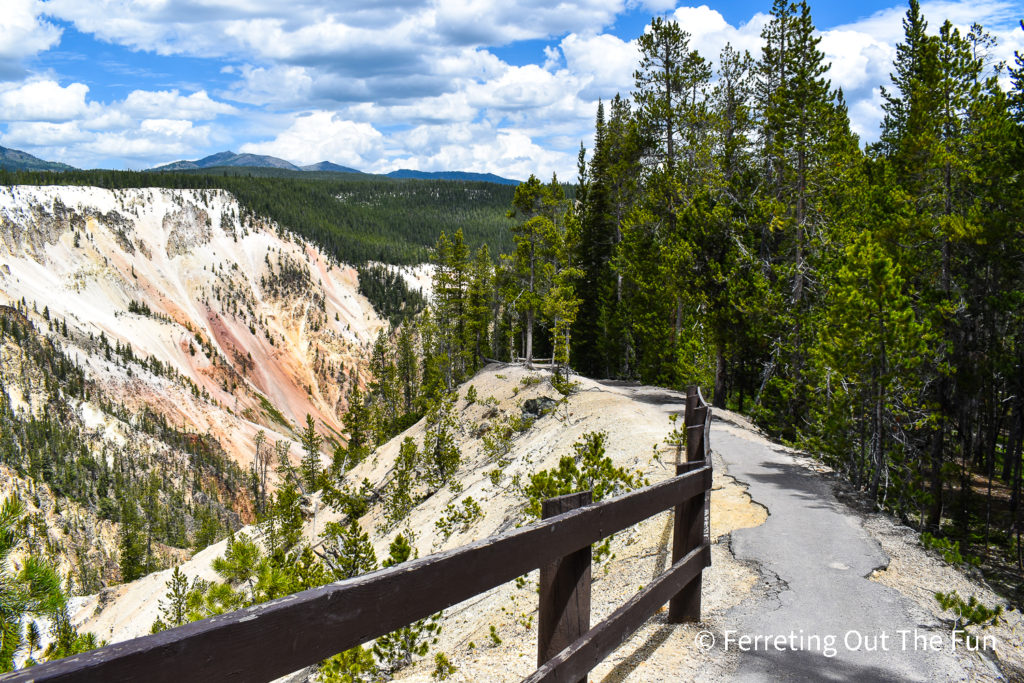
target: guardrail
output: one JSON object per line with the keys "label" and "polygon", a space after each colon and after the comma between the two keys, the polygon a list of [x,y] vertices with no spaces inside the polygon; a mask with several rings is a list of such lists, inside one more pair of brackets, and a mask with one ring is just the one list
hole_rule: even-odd
{"label": "guardrail", "polygon": [[[269,681],[388,633],[540,568],[540,597],[538,625],[538,668],[526,681],[579,681],[668,601],[668,619],[674,623],[699,620],[702,570],[711,564],[709,535],[711,472],[708,436],[711,412],[697,389],[689,390],[686,409],[686,463],[677,455],[676,477],[599,503],[591,503],[589,491],[544,501],[542,521],[451,550],[244,609],[23,670],[3,677],[3,681]],[[591,544],[670,508],[675,508],[672,566],[599,625],[589,627]]]}

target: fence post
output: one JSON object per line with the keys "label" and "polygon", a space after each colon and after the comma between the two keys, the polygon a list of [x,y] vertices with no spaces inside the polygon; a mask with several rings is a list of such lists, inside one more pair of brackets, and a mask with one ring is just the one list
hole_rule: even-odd
{"label": "fence post", "polygon": [[695,424],[694,419],[695,419],[694,412],[699,407],[699,398],[697,386],[693,385],[687,388],[686,402],[684,418],[685,427],[688,427]]}
{"label": "fence post", "polygon": [[[592,547],[588,545],[540,568],[539,590],[538,643],[538,666],[542,665],[590,630],[591,576]],[[542,502],[542,518],[546,519],[578,508],[592,502],[591,490],[548,499]],[[587,683],[585,676],[580,683]]]}
{"label": "fence post", "polygon": [[[675,508],[672,560],[673,564],[703,543],[705,534],[705,512],[706,496],[700,495],[679,503]],[[697,387],[688,389],[685,420],[687,427],[686,452],[687,462],[676,466],[676,476],[702,467],[706,464],[705,455],[705,426],[708,408],[700,405]],[[670,601],[668,619],[670,623],[696,622],[700,620],[702,579],[701,571]]]}

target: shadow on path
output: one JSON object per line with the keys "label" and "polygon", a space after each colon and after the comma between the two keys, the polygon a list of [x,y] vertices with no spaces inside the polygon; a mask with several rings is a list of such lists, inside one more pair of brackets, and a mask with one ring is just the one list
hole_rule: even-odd
{"label": "shadow on path", "polygon": [[830,493],[830,488],[820,475],[798,464],[763,462],[758,469],[765,472],[753,471],[745,472],[742,477],[748,484],[752,481],[793,492],[798,497],[818,508],[838,511],[839,504],[825,497]]}

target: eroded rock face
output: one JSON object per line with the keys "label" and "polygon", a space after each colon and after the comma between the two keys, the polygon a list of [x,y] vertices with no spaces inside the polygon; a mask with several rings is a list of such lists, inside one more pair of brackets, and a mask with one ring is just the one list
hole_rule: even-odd
{"label": "eroded rock face", "polygon": [[170,257],[191,253],[198,247],[209,244],[212,237],[212,223],[208,213],[203,209],[190,202],[186,202],[180,210],[165,215],[162,222],[163,230],[168,233],[167,246],[167,252]]}
{"label": "eroded rock face", "polygon": [[46,247],[58,244],[63,235],[70,232],[78,232],[81,240],[87,234],[90,224],[98,224],[108,230],[119,246],[128,254],[134,254],[135,248],[132,239],[134,228],[132,219],[115,210],[103,211],[90,207],[68,207],[59,196],[54,196],[50,202],[27,201],[13,210],[0,215],[0,239],[10,253],[25,253],[42,263]]}
{"label": "eroded rock face", "polygon": [[[292,442],[290,457],[297,462],[294,429],[310,414],[325,434],[339,432],[350,382],[365,380],[364,353],[383,323],[359,292],[356,273],[270,221],[245,212],[230,194],[222,191],[0,186],[0,306],[18,306],[42,336],[52,340],[81,367],[107,408],[81,406],[91,416],[85,428],[107,454],[142,450],[136,433],[114,424],[137,425],[139,415],[189,438],[200,436],[208,441],[181,446],[191,451],[219,450],[243,469],[250,468],[256,435],[263,429],[269,442]],[[222,487],[217,498],[248,521],[246,490]],[[11,385],[8,392],[18,410],[42,411],[37,393]],[[191,489],[211,491],[218,482],[204,479]],[[30,386],[42,386],[46,378],[32,376]],[[220,518],[237,523],[226,511]]]}

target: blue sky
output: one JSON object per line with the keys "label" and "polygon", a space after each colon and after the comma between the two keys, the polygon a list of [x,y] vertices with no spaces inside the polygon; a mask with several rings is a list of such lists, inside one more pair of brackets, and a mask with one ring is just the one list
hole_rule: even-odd
{"label": "blue sky", "polygon": [[[179,159],[194,159],[222,150],[271,154],[302,165],[325,160],[377,173],[403,168],[492,172],[522,179],[531,173],[572,178],[580,142],[590,146],[597,99],[630,92],[637,55],[635,41],[655,14],[675,19],[691,34],[691,44],[712,61],[726,42],[757,55],[770,1],[696,5],[663,0],[376,0],[372,2],[297,0],[5,0],[0,17],[0,144],[82,167],[145,168]],[[875,139],[880,116],[878,87],[887,83],[905,4],[867,0],[856,3],[819,2],[811,4],[835,85],[844,87],[855,130],[866,140]],[[1024,15],[1024,3],[999,0],[940,0],[921,3],[933,31],[947,18],[964,29],[977,20],[1000,39],[992,60],[1011,59],[1015,48],[1024,51],[1024,35],[1017,23]]]}

